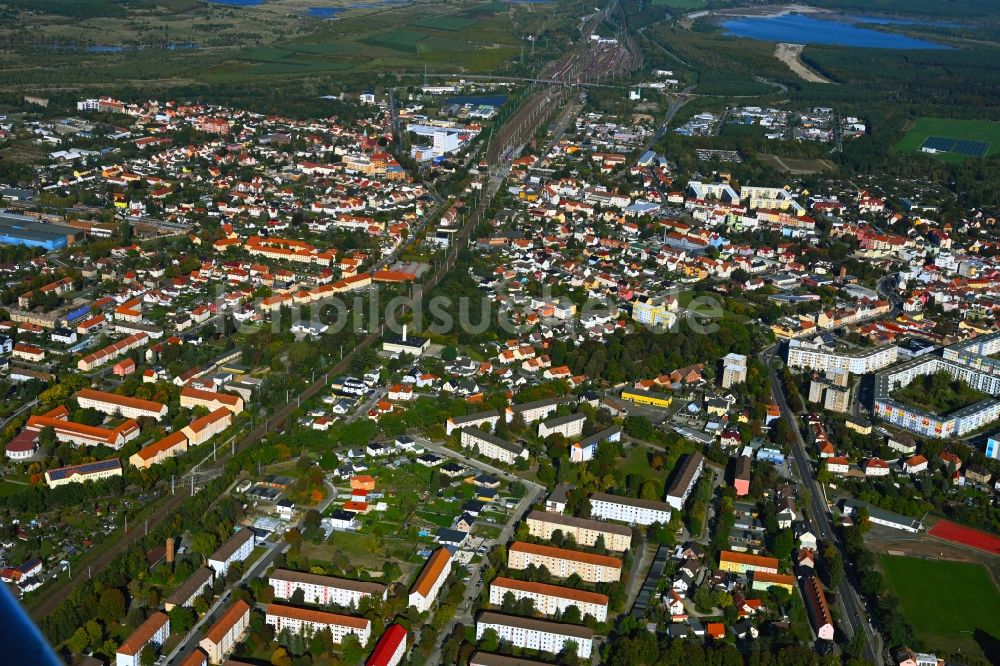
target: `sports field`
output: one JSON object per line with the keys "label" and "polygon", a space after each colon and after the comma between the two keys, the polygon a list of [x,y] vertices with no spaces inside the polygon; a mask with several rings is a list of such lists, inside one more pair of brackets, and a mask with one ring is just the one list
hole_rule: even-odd
{"label": "sports field", "polygon": [[943,519],[935,523],[928,533],[933,536],[975,548],[994,555],[1000,555],[1000,537],[992,534],[961,525]]}
{"label": "sports field", "polygon": [[983,654],[978,644],[974,639],[976,630],[984,632],[995,638],[1000,637],[1000,593],[984,566],[977,564],[884,555],[879,559],[890,587],[899,600],[904,614],[912,625],[915,633],[926,644],[937,650],[954,652],[960,649],[967,654]]}
{"label": "sports field", "polygon": [[1000,123],[977,120],[964,120],[923,117],[914,122],[896,146],[897,150],[905,152],[915,152],[923,149],[936,149],[939,157],[951,161],[959,161],[972,157],[982,157],[1000,152]]}

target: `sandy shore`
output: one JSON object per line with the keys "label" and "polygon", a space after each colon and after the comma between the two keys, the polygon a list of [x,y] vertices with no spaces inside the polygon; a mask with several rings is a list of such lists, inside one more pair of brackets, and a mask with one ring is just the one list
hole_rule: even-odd
{"label": "sandy shore", "polygon": [[703,10],[689,14],[684,18],[695,19],[710,15],[715,16],[723,16],[732,18],[747,17],[774,17],[783,16],[794,13],[799,14],[829,14],[830,10],[803,5],[789,4],[790,5],[767,6],[714,10]]}

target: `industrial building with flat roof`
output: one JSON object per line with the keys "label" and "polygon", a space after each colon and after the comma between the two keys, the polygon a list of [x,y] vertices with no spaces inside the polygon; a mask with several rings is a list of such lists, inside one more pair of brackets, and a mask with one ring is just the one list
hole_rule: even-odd
{"label": "industrial building with flat roof", "polygon": [[40,247],[50,251],[62,248],[79,241],[83,240],[85,233],[81,230],[66,226],[42,222],[33,217],[5,212],[0,212],[0,244],[20,245],[30,247]]}

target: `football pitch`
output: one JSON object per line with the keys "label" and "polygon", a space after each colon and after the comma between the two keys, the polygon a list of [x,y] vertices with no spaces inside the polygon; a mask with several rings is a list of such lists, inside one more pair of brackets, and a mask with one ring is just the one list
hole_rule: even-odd
{"label": "football pitch", "polygon": [[913,627],[914,633],[931,649],[954,651],[961,649],[966,653],[981,654],[981,648],[975,639],[976,631],[988,633],[995,640],[1000,639],[1000,616],[996,612],[1000,605],[1000,593],[984,566],[978,564],[885,555],[879,559],[890,587],[898,599],[903,612]]}
{"label": "football pitch", "polygon": [[997,153],[1000,149],[1000,123],[976,120],[966,120],[923,117],[916,120],[896,146],[897,150],[905,152],[915,152],[919,151],[937,155],[949,161],[959,161],[972,157],[983,157]]}

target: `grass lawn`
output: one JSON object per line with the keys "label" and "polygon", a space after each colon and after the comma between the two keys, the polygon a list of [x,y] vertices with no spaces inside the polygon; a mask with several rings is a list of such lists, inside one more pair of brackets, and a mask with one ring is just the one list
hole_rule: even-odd
{"label": "grass lawn", "polygon": [[947,414],[989,398],[987,394],[974,389],[962,380],[953,380],[945,370],[936,373],[918,377],[908,385],[893,392],[892,397],[901,402],[937,414]]}
{"label": "grass lawn", "polygon": [[10,497],[16,495],[29,489],[28,485],[13,482],[11,481],[5,480],[0,482],[0,498]]}
{"label": "grass lawn", "polygon": [[890,587],[899,599],[903,612],[913,626],[915,634],[934,649],[953,652],[959,649],[967,653],[981,654],[980,648],[974,639],[974,632],[978,630],[986,632],[995,639],[1000,638],[1000,616],[996,611],[1000,606],[1000,594],[983,565],[885,555],[880,558],[881,565],[886,574]]}
{"label": "grass lawn", "polygon": [[[904,152],[917,152],[928,137],[940,137],[959,140],[980,141],[990,144],[986,156],[1000,152],[1000,123],[977,120],[966,120],[923,117],[916,120],[896,146],[897,150]],[[948,161],[958,162],[968,158],[969,156],[956,153],[941,153],[939,157]]]}
{"label": "grass lawn", "polygon": [[343,555],[345,560],[357,566],[361,566],[376,570],[380,569],[385,560],[383,556],[372,551],[370,534],[362,533],[334,532],[329,541],[321,544],[303,543],[301,548],[305,554],[312,559],[333,561],[335,552]]}

